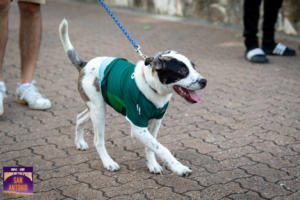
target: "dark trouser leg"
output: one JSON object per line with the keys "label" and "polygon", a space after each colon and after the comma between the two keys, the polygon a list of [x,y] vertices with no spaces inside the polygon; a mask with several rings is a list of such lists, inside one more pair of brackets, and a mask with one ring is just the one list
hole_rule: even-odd
{"label": "dark trouser leg", "polygon": [[263,31],[263,46],[274,46],[275,44],[275,26],[278,16],[279,8],[280,10],[283,0],[264,0],[264,12]]}
{"label": "dark trouser leg", "polygon": [[243,34],[245,38],[245,44],[247,51],[258,47],[258,37],[257,39],[258,25],[259,20],[260,8],[261,0],[244,0],[244,14],[243,18],[244,24],[244,32]]}

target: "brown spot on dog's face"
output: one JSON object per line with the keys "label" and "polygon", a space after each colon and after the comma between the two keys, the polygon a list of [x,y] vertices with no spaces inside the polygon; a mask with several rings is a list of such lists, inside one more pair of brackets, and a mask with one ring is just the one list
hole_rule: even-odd
{"label": "brown spot on dog's face", "polygon": [[88,96],[86,94],[82,86],[82,80],[84,76],[85,75],[83,70],[81,70],[79,74],[78,83],[78,90],[80,95],[82,99],[86,102],[90,100]]}
{"label": "brown spot on dog's face", "polygon": [[100,92],[101,88],[100,90],[100,84],[99,86],[100,82],[99,84],[99,79],[96,77],[93,83],[94,87],[95,87],[97,92]]}

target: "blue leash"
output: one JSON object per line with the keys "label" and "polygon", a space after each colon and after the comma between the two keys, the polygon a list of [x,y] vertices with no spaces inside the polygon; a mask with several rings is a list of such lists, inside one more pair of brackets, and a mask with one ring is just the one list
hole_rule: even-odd
{"label": "blue leash", "polygon": [[147,56],[143,54],[140,47],[134,40],[122,25],[118,19],[109,8],[104,1],[105,0],[99,0],[99,2],[111,17],[121,30],[130,42],[135,49],[138,55],[142,57],[144,60],[148,57]]}

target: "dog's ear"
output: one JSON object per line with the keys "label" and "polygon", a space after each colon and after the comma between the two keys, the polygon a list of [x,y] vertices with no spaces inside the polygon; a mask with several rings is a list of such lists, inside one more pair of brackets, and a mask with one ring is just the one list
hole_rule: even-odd
{"label": "dog's ear", "polygon": [[146,66],[150,65],[153,70],[159,70],[163,68],[163,59],[162,61],[161,56],[158,56],[154,57],[147,57],[144,62],[144,63]]}
{"label": "dog's ear", "polygon": [[154,57],[150,57],[146,58],[145,63],[145,65],[150,65],[153,70],[161,70],[165,67],[166,61],[167,60],[169,59],[166,57],[164,57],[159,54],[160,55],[158,55]]}
{"label": "dog's ear", "polygon": [[151,65],[152,61],[153,63],[154,57],[147,57],[145,60],[144,64],[147,66],[147,65]]}
{"label": "dog's ear", "polygon": [[172,58],[167,56],[160,56],[162,55],[158,56],[154,59],[153,64],[154,62],[154,68],[157,70],[163,70],[167,68],[167,64],[172,60]]}

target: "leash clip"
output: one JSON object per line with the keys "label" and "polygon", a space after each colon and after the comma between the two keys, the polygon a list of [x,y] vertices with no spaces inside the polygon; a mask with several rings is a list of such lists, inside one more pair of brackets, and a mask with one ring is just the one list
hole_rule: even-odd
{"label": "leash clip", "polygon": [[136,53],[145,60],[146,60],[147,56],[144,54],[143,53],[141,50],[141,48],[138,44],[138,47],[136,49]]}

